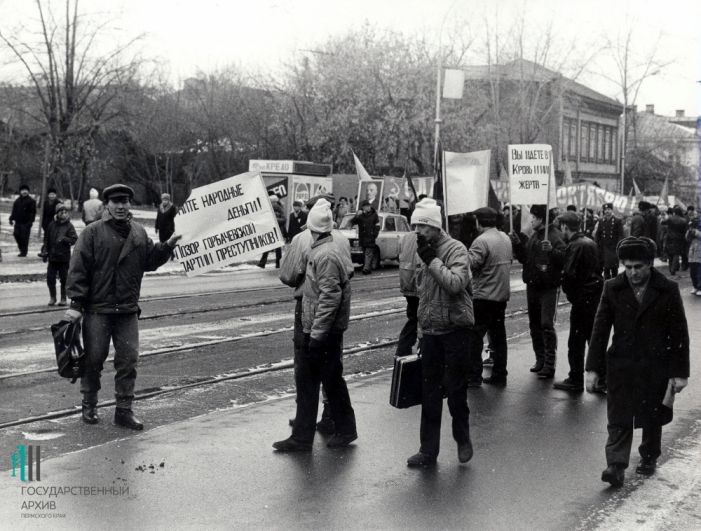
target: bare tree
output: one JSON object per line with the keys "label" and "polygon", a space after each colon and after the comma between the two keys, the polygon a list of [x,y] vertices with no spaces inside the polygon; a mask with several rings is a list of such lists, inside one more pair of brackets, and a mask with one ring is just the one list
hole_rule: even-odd
{"label": "bare tree", "polygon": [[[36,0],[38,19],[38,31],[22,27],[10,35],[0,31],[0,39],[26,71],[34,99],[20,109],[39,125],[45,144],[45,162],[44,189],[47,178],[54,180],[64,196],[70,197],[75,202],[82,197],[95,155],[95,141],[98,131],[120,114],[120,108],[116,101],[130,88],[140,63],[132,52],[138,37],[105,50],[100,40],[107,32],[109,21],[96,21],[81,12],[78,0],[65,0],[65,9],[58,17],[49,3]],[[26,39],[27,34],[40,36],[33,39]]]}

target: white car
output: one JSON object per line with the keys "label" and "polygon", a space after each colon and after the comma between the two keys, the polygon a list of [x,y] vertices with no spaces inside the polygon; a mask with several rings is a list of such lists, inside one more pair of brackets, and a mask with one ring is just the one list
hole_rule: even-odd
{"label": "white car", "polygon": [[[377,268],[383,261],[398,261],[399,253],[399,243],[404,235],[412,231],[404,215],[384,212],[378,212],[381,229],[376,240],[376,244],[377,250],[376,255],[378,262],[372,265]],[[345,215],[341,221],[339,228],[342,232],[350,241],[352,259],[354,263],[363,264],[364,259],[363,250],[360,246],[358,239],[358,229],[356,225],[352,225],[351,221],[355,215],[355,213]]]}

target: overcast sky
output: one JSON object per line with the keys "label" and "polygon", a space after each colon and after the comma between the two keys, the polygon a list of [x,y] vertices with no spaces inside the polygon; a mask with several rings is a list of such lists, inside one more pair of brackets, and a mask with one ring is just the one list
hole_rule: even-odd
{"label": "overcast sky", "polygon": [[[536,33],[551,19],[560,38],[577,40],[585,50],[589,42],[600,42],[603,35],[614,39],[627,20],[634,20],[636,46],[640,54],[645,54],[661,34],[660,60],[673,62],[658,75],[644,81],[637,102],[640,109],[649,102],[655,104],[657,114],[673,114],[676,109],[684,109],[688,115],[701,114],[701,35],[698,25],[701,20],[701,0],[630,1],[620,0],[501,0],[488,2],[481,0],[148,0],[82,0],[81,7],[85,10],[110,12],[128,35],[146,34],[142,47],[144,56],[155,56],[168,66],[174,80],[187,78],[200,70],[206,71],[234,64],[265,70],[274,70],[300,50],[313,48],[331,35],[343,33],[366,22],[381,28],[390,28],[408,35],[437,35],[445,19],[447,28],[457,20],[469,20],[478,29],[486,13],[493,15],[497,6],[501,23],[505,28],[514,14],[526,10],[529,27]],[[21,24],[30,25],[35,18],[34,2],[29,0],[0,0],[0,29],[6,32]],[[615,71],[601,61],[580,77],[581,81],[610,96],[620,99],[620,92],[597,72],[615,76]],[[12,77],[12,68],[0,64],[0,80]]]}

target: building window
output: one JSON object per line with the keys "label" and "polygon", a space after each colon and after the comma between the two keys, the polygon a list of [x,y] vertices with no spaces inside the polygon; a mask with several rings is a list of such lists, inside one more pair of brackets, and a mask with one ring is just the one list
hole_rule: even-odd
{"label": "building window", "polygon": [[617,128],[611,128],[611,162],[616,164],[618,153],[618,139]]}
{"label": "building window", "polygon": [[589,152],[589,124],[582,121],[580,132],[580,161],[587,161]]}
{"label": "building window", "polygon": [[589,126],[589,162],[596,162],[596,158],[597,136],[596,138],[597,132],[597,125],[592,123]]}
{"label": "building window", "polygon": [[604,156],[604,160],[606,163],[610,163],[612,158],[611,149],[611,128],[606,126],[605,131],[605,135],[604,150],[605,148]]}
{"label": "building window", "polygon": [[607,162],[604,156],[604,139],[606,126],[601,125],[598,127],[597,144],[597,161],[601,163]]}
{"label": "building window", "polygon": [[569,128],[569,152],[570,160],[575,160],[577,155],[577,124],[576,120],[571,120]]}

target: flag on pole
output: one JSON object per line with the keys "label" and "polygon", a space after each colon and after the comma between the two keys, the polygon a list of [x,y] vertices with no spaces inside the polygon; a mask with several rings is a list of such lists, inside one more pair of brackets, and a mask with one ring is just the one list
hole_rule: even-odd
{"label": "flag on pole", "polygon": [[463,70],[451,69],[446,69],[445,73],[443,91],[443,98],[450,99],[462,99],[465,78]]}
{"label": "flag on pole", "polygon": [[446,207],[447,215],[456,215],[474,211],[489,204],[489,193],[491,189],[491,185],[489,177],[490,172],[491,150],[485,150],[467,153],[444,152],[444,170],[443,174],[447,201]]}
{"label": "flag on pole", "polygon": [[439,139],[434,159],[435,178],[432,197],[437,201],[444,202],[443,185],[443,152],[440,140]]}
{"label": "flag on pole", "polygon": [[405,169],[404,175],[405,185],[402,190],[409,190],[412,196],[412,197],[408,199],[408,203],[411,205],[418,201],[418,194],[416,190],[412,179],[408,175]]}
{"label": "flag on pole", "polygon": [[643,195],[636,182],[634,178],[632,180],[636,198],[637,200],[641,200],[643,199]]}
{"label": "flag on pole", "polygon": [[669,206],[669,199],[668,194],[669,196],[668,185],[668,178],[665,178],[665,180],[662,188],[660,192],[658,200],[656,204],[659,205],[661,202],[663,206]]}
{"label": "flag on pole", "polygon": [[371,180],[372,178],[366,170],[354,152],[353,153],[354,161],[356,169],[356,172],[361,181],[364,180]]}

